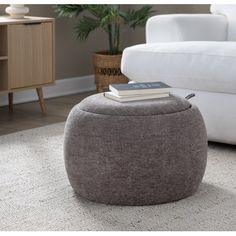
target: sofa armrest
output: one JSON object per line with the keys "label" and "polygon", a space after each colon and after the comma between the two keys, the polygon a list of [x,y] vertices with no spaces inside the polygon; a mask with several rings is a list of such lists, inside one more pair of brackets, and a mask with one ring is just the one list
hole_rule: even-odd
{"label": "sofa armrest", "polygon": [[162,42],[185,41],[223,41],[227,40],[227,21],[225,17],[221,15],[201,14],[172,14],[168,15],[160,15],[149,18],[146,25],[146,42],[149,43]]}

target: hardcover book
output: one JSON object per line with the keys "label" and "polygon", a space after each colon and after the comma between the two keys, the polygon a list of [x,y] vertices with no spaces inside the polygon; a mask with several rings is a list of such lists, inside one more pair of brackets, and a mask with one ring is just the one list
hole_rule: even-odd
{"label": "hardcover book", "polygon": [[113,84],[109,85],[109,87],[110,91],[117,95],[121,96],[124,95],[134,95],[149,94],[153,94],[170,93],[171,91],[171,87],[166,84],[162,82],[151,82],[147,83],[139,83],[121,84]]}
{"label": "hardcover book", "polygon": [[104,96],[110,99],[114,100],[118,102],[124,102],[137,101],[142,100],[155,99],[160,98],[169,97],[169,95],[168,93],[156,94],[150,94],[138,95],[122,96],[117,95],[112,92],[106,92],[105,91]]}

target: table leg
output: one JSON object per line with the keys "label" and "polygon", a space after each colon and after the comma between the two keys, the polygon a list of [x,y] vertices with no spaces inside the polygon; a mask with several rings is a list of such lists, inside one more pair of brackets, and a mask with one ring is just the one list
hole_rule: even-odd
{"label": "table leg", "polygon": [[8,106],[9,112],[12,112],[13,110],[13,92],[9,92],[11,93],[8,93]]}
{"label": "table leg", "polygon": [[42,87],[38,87],[40,88],[36,88],[39,100],[42,113],[46,113],[46,109],[44,100]]}

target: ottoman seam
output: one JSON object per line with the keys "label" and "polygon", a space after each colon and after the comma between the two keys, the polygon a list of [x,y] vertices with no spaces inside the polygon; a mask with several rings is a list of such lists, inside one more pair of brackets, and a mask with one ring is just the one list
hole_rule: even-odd
{"label": "ottoman seam", "polygon": [[118,117],[116,116],[123,117],[121,116],[125,117],[123,116],[136,117],[152,116],[160,116],[173,114],[180,113],[184,112],[191,109],[195,107],[196,106],[190,105],[190,107],[188,107],[188,108],[181,111],[174,112],[170,113],[158,114],[140,115],[123,115],[107,114],[97,113],[84,110],[80,108],[77,108],[81,111],[92,114],[99,115],[110,116],[114,116]]}

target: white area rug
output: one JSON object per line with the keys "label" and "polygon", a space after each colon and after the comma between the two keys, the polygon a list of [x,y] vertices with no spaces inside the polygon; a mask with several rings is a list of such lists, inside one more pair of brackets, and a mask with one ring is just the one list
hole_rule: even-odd
{"label": "white area rug", "polygon": [[209,155],[207,168],[204,180],[198,192],[193,196],[177,202],[155,206],[133,207],[108,206],[91,202],[76,196],[69,184],[64,168],[63,157],[63,135],[64,123],[57,124],[4,136],[0,136],[0,230],[236,230],[236,147],[216,144],[211,144],[209,148]]}

